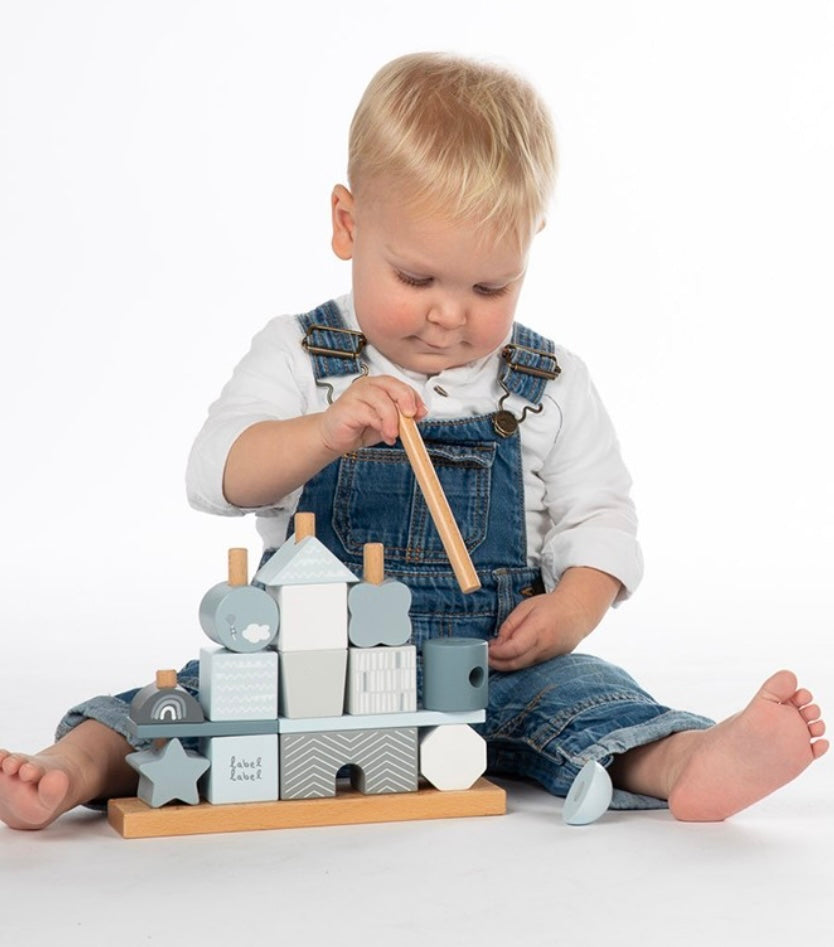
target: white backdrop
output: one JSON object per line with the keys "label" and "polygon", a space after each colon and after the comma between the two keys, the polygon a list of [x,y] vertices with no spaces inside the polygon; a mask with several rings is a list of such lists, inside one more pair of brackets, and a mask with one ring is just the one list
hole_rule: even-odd
{"label": "white backdrop", "polygon": [[721,717],[777,666],[792,666],[834,705],[831,667],[819,655],[832,630],[831,353],[825,340],[833,306],[834,6],[825,2],[551,2],[545,6],[534,2],[316,2],[299,8],[275,2],[0,2],[0,275],[3,543],[4,646],[0,660],[0,741],[35,750],[69,700],[150,680],[156,667],[180,665],[204,640],[195,616],[201,593],[223,577],[228,544],[260,552],[252,520],[212,518],[188,509],[183,488],[184,459],[206,410],[259,326],[275,313],[303,310],[348,288],[348,269],[329,252],[329,191],[344,175],[347,126],[360,93],[378,65],[406,51],[435,47],[490,58],[517,67],[536,83],[554,111],[561,153],[561,175],[549,225],[537,240],[519,317],[584,356],[614,418],[633,474],[648,575],[634,600],[612,614],[587,646],[626,665],[663,699]]}

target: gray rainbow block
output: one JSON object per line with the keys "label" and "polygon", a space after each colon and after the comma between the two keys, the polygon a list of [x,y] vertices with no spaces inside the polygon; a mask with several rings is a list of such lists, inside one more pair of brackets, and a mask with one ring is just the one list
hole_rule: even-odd
{"label": "gray rainbow block", "polygon": [[138,724],[166,725],[200,723],[206,719],[199,702],[180,686],[161,688],[154,682],[139,690],[130,703],[129,718]]}
{"label": "gray rainbow block", "polygon": [[275,599],[261,588],[245,585],[235,587],[224,581],[212,587],[202,598],[199,609],[199,621],[204,632],[212,640],[234,652],[251,653],[261,651],[272,643],[277,635],[279,623],[279,611]]}
{"label": "gray rainbow block", "polygon": [[336,776],[341,766],[352,765],[351,782],[358,791],[368,794],[379,794],[417,791],[418,785],[418,757],[417,728],[403,728],[280,735],[280,799],[299,799],[331,797],[336,794]]}
{"label": "gray rainbow block", "polygon": [[459,711],[486,708],[488,701],[488,647],[486,641],[474,638],[432,638],[423,644],[423,706],[427,709],[449,711]]}
{"label": "gray rainbow block", "polygon": [[199,682],[200,702],[209,720],[260,720],[278,718],[278,654],[271,650],[248,654],[235,653],[219,647],[206,647],[200,651]]}
{"label": "gray rainbow block", "polygon": [[186,751],[178,739],[171,739],[163,747],[134,752],[126,756],[126,762],[140,774],[137,796],[150,806],[155,808],[176,800],[192,805],[199,803],[198,781],[210,764],[205,758],[191,751]]}
{"label": "gray rainbow block", "polygon": [[398,581],[391,579],[378,583],[362,582],[352,587],[348,594],[348,606],[350,614],[348,632],[350,643],[361,648],[369,648],[379,645],[396,646],[403,645],[410,639],[412,630],[409,612],[412,596],[407,586]]}
{"label": "gray rainbow block", "polygon": [[416,711],[416,650],[415,646],[387,647],[383,646],[371,648],[349,648],[348,653],[348,679],[345,709],[348,714],[374,714]]}
{"label": "gray rainbow block", "polygon": [[280,712],[283,717],[300,718],[331,716],[341,714],[344,706],[347,657],[347,648],[320,650],[282,652],[280,666]]}
{"label": "gray rainbow block", "polygon": [[210,762],[211,766],[201,781],[201,788],[204,798],[211,804],[275,801],[279,798],[278,765],[278,735],[247,735],[211,738],[200,742],[200,751]]}

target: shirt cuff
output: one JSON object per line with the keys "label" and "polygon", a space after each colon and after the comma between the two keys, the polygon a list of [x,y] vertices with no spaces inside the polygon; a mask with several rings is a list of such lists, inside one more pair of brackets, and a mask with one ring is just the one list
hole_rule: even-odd
{"label": "shirt cuff", "polygon": [[643,573],[643,560],[639,545],[632,534],[609,528],[584,527],[566,531],[552,538],[543,551],[541,561],[542,574],[546,591],[552,591],[565,571],[572,567],[590,567],[609,574],[621,582],[622,588],[615,601],[615,606],[630,597],[640,583]]}

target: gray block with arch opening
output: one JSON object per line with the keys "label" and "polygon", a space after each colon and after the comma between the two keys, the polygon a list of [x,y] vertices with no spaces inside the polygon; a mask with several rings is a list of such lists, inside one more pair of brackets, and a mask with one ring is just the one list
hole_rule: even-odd
{"label": "gray block with arch opening", "polygon": [[432,638],[423,644],[423,708],[429,710],[456,711],[476,710],[486,708],[488,701],[488,647],[486,641],[473,638]]}
{"label": "gray block with arch opening", "polygon": [[418,787],[418,732],[416,727],[369,730],[281,734],[280,739],[280,796],[281,800],[331,797],[336,795],[336,775],[343,765],[352,765],[351,782],[359,792],[370,795],[416,791]]}

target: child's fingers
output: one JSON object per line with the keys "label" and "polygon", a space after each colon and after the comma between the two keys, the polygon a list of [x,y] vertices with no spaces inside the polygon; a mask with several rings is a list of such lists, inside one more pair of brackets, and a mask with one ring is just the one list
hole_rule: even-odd
{"label": "child's fingers", "polygon": [[489,643],[489,660],[490,666],[497,670],[505,671],[516,670],[534,663],[536,654],[537,634],[534,628],[521,624],[515,627],[511,633],[506,633],[506,622],[502,627],[499,636]]}
{"label": "child's fingers", "polygon": [[372,376],[358,379],[345,390],[324,413],[322,425],[323,441],[329,448],[339,453],[384,441],[392,445],[398,437],[400,413],[421,417],[426,413],[425,406],[416,391],[406,384],[389,376]]}
{"label": "child's fingers", "polygon": [[535,603],[531,600],[526,600],[517,605],[507,617],[504,621],[499,629],[497,637],[491,643],[492,646],[510,639],[525,622]]}
{"label": "child's fingers", "polygon": [[399,413],[412,417],[425,414],[425,406],[416,391],[409,386],[389,376],[376,376],[358,381],[355,384],[357,396],[373,407],[378,417],[377,431],[387,443],[392,443],[396,440],[399,430]]}
{"label": "child's fingers", "polygon": [[416,390],[409,385],[390,376],[382,375],[367,379],[369,386],[385,392],[393,403],[398,411],[408,417],[418,417],[426,413],[425,405]]}

